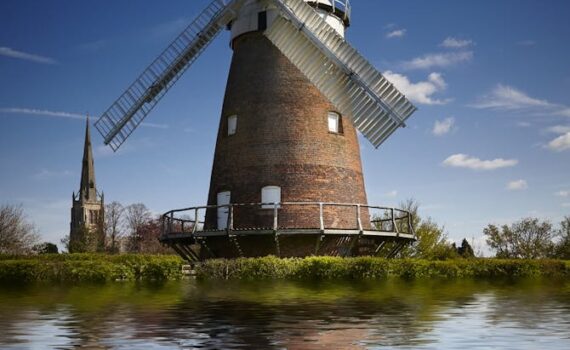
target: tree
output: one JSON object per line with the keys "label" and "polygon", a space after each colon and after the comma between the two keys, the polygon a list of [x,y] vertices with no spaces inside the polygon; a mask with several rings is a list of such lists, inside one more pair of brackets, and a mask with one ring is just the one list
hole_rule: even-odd
{"label": "tree", "polygon": [[471,258],[475,257],[475,254],[473,249],[467,240],[467,239],[464,238],[461,245],[457,250],[458,255],[464,258]]}
{"label": "tree", "polygon": [[120,246],[119,242],[121,237],[123,236],[124,218],[125,209],[120,203],[116,202],[112,202],[105,206],[105,220],[104,225],[105,235],[107,239],[108,243],[107,250],[112,253],[118,253],[120,250]]}
{"label": "tree", "polygon": [[28,221],[21,206],[7,205],[8,204],[0,206],[0,254],[26,254],[31,252],[33,246],[37,244],[39,240],[39,236],[36,229],[32,223]]}
{"label": "tree", "polygon": [[99,251],[100,234],[98,232],[100,228],[91,229],[85,225],[83,225],[74,233],[74,237],[72,240],[71,237],[62,239],[62,243],[65,244],[69,253],[82,253]]}
{"label": "tree", "polygon": [[556,243],[554,251],[554,257],[561,259],[570,260],[570,216],[565,216],[562,222],[560,223],[560,227],[557,232],[557,236],[559,237],[559,241]]}
{"label": "tree", "polygon": [[443,226],[440,226],[429,217],[421,221],[416,231],[415,229],[417,241],[412,247],[412,257],[427,259],[443,260],[457,257],[456,249],[449,243],[447,235]]}
{"label": "tree", "polygon": [[413,244],[403,249],[398,256],[403,257],[408,257],[428,259],[440,259],[438,260],[453,258],[457,256],[456,250],[448,241],[447,235],[443,226],[440,227],[432,218],[422,219],[419,213],[419,203],[413,199],[409,199],[404,202],[400,203],[400,208],[409,212],[412,216],[412,226],[416,234],[417,241]]}
{"label": "tree", "polygon": [[[415,232],[420,225],[422,220],[419,214],[419,210],[420,204],[414,198],[410,198],[399,204],[400,209],[404,210],[411,214],[412,218],[412,226]],[[398,228],[399,232],[407,232],[407,226],[407,222],[401,221],[403,222],[399,222],[399,226]]]}
{"label": "tree", "polygon": [[65,251],[70,252],[70,237],[69,235],[65,235],[64,237],[60,239],[60,243],[64,246],[65,250]]}
{"label": "tree", "polygon": [[494,225],[488,225],[484,230],[486,241],[490,248],[496,251],[496,258],[519,258],[528,259],[543,258],[551,256],[553,252],[554,246],[552,239],[553,235],[552,226],[550,222],[546,220],[541,222],[538,218],[525,218],[512,224],[511,226],[503,225],[500,229]]}
{"label": "tree", "polygon": [[139,241],[139,253],[161,254],[174,253],[170,248],[166,247],[160,243],[159,238],[161,234],[161,222],[160,217],[152,219],[151,220],[139,227],[138,233]]}
{"label": "tree", "polygon": [[49,242],[45,242],[40,244],[35,245],[32,249],[33,252],[37,254],[57,254],[59,253],[57,245],[53,243]]}
{"label": "tree", "polygon": [[136,203],[130,205],[125,208],[126,216],[126,223],[129,231],[128,244],[127,250],[131,252],[141,252],[141,234],[140,229],[151,220],[151,213],[144,204],[140,203]]}

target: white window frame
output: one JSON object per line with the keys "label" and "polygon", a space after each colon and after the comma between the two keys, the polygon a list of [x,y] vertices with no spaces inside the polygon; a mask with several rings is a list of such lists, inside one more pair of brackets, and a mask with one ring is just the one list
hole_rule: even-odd
{"label": "white window frame", "polygon": [[235,114],[227,117],[227,135],[230,136],[235,135],[237,131],[237,128],[238,118],[237,114]]}
{"label": "white window frame", "polygon": [[223,205],[227,205],[231,203],[231,191],[223,191],[217,193],[217,198],[216,196],[218,206],[222,205],[223,207],[217,207],[217,230],[223,230],[227,228],[227,224],[229,213],[229,207],[223,206]]}
{"label": "white window frame", "polygon": [[327,113],[327,117],[328,131],[332,133],[336,133],[339,134],[340,132],[340,114],[336,112],[331,111]]}
{"label": "white window frame", "polygon": [[[281,187],[277,186],[266,186],[262,188],[261,195],[261,203],[281,203]],[[262,204],[262,209],[272,209],[276,206],[273,204]],[[276,207],[280,208],[280,204]]]}

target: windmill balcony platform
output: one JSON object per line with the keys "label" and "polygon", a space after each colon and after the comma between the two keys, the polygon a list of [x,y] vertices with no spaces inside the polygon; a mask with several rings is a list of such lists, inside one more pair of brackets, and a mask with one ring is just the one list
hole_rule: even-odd
{"label": "windmill balcony platform", "polygon": [[235,203],[224,205],[211,205],[172,210],[162,215],[160,241],[171,247],[186,260],[193,262],[213,258],[232,258],[274,255],[280,257],[300,257],[326,255],[331,256],[372,256],[393,257],[407,245],[415,241],[412,216],[408,211],[393,208],[346,203],[308,202],[283,202],[279,203]]}

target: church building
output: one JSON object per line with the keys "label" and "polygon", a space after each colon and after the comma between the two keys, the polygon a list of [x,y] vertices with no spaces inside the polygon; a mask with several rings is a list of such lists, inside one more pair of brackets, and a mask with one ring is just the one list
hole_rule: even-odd
{"label": "church building", "polygon": [[73,193],[71,214],[69,252],[99,251],[105,248],[104,224],[104,198],[103,194],[98,192],[96,187],[95,176],[94,162],[90,137],[89,119],[88,117],[86,125],[81,178],[79,193]]}

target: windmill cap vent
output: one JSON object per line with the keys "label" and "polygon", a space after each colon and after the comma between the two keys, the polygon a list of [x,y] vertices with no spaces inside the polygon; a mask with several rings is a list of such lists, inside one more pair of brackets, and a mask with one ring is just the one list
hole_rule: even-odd
{"label": "windmill cap vent", "polygon": [[303,0],[310,5],[314,7],[328,12],[340,18],[344,22],[345,27],[349,27],[350,25],[351,7],[350,0]]}

